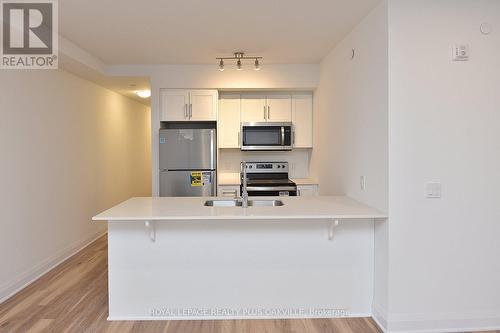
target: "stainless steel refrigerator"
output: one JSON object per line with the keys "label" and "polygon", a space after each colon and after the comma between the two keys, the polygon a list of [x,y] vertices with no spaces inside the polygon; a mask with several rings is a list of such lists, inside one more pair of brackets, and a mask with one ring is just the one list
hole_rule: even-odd
{"label": "stainless steel refrigerator", "polygon": [[182,123],[173,123],[171,124],[166,124],[164,128],[160,129],[159,137],[159,141],[160,152],[159,156],[160,170],[160,196],[216,196],[216,153],[217,149],[215,124],[211,123],[204,124]]}

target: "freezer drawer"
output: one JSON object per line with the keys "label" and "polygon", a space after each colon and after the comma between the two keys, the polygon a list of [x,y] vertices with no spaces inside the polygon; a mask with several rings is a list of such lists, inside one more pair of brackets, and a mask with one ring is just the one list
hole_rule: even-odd
{"label": "freezer drawer", "polygon": [[189,170],[191,171],[164,171],[160,172],[160,196],[164,197],[179,196],[191,196],[195,197],[200,196],[215,196],[216,182],[216,171],[212,170],[204,171]]}
{"label": "freezer drawer", "polygon": [[193,169],[200,170],[209,170],[216,169],[216,134],[215,129],[161,129],[159,135],[160,160],[159,163],[160,170],[170,170],[174,169],[181,170]]}

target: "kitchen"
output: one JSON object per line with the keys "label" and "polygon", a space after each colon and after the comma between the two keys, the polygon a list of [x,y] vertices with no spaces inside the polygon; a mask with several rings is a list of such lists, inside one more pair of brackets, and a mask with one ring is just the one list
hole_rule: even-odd
{"label": "kitchen", "polygon": [[[332,314],[341,313],[343,317],[366,317],[372,307],[374,254],[374,229],[376,224],[384,225],[387,216],[382,212],[345,196],[319,196],[318,183],[309,178],[309,162],[313,149],[313,92],[274,91],[223,91],[203,89],[159,89],[160,127],[158,134],[159,158],[159,196],[150,198],[132,198],[94,217],[96,223],[108,222],[109,320],[136,320],[322,318],[325,311]],[[321,271],[321,276],[302,270],[302,266]],[[297,242],[304,250],[297,253]],[[329,268],[322,266],[328,260]]]}
{"label": "kitchen", "polygon": [[[2,0],[2,53],[42,43],[50,46],[55,67],[33,69],[9,61],[0,63],[1,226],[0,231],[0,332],[186,332],[473,332],[499,329],[500,225],[499,93],[500,2],[493,0],[385,0],[256,2],[177,0],[79,2],[75,0],[16,3]],[[39,18],[52,20],[52,25],[33,27]]]}
{"label": "kitchen", "polygon": [[[241,165],[242,161],[253,162],[247,171],[253,175],[255,171],[269,170],[268,174],[260,172],[260,179],[275,178],[274,184],[279,188],[285,186],[291,187],[282,191],[269,189],[266,196],[318,194],[318,183],[308,178],[310,157],[313,146],[313,94],[272,92],[260,95],[256,93],[226,93],[213,90],[177,90],[161,89],[160,93],[161,97],[161,126],[159,138],[160,154],[160,196],[193,196],[201,194],[207,196],[241,196],[240,182]],[[190,170],[199,170],[208,177],[202,184],[193,185],[188,171],[181,175],[181,179],[167,180],[169,170]],[[280,184],[277,177],[281,175],[286,184]],[[175,191],[172,182],[184,190]],[[294,181],[289,180],[289,173],[298,180]],[[255,196],[260,194],[253,192],[249,195]],[[197,155],[201,160],[194,160]]]}

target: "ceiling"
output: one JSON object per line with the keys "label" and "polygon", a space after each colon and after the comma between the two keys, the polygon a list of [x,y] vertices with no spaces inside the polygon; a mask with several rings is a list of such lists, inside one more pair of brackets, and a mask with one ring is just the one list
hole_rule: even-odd
{"label": "ceiling", "polygon": [[252,1],[216,0],[85,0],[59,0],[59,33],[109,65],[126,64],[197,64],[214,63],[217,56],[227,56],[236,51],[245,51],[249,55],[264,55],[264,63],[318,63],[380,0],[256,0]]}

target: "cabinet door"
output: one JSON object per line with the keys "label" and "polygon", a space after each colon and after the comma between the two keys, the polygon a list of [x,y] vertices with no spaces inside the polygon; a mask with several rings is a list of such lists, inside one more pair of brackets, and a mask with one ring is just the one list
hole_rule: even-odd
{"label": "cabinet door", "polygon": [[239,138],[240,140],[240,95],[222,95],[219,100],[218,119],[218,130],[219,140],[218,138],[219,148],[240,148]]}
{"label": "cabinet door", "polygon": [[297,187],[297,191],[299,196],[314,196],[318,195],[318,186],[316,185],[298,185]]}
{"label": "cabinet door", "polygon": [[188,121],[189,119],[188,111],[189,97],[189,93],[187,90],[173,89],[160,89],[160,111],[161,109],[160,120],[163,121]]}
{"label": "cabinet door", "polygon": [[265,122],[267,118],[266,100],[265,96],[251,95],[241,95],[241,122]]}
{"label": "cabinet door", "polygon": [[278,122],[288,122],[292,121],[292,112],[291,95],[272,95],[267,97],[267,121]]}
{"label": "cabinet door", "polygon": [[313,102],[312,95],[294,95],[292,98],[292,120],[294,127],[294,135],[293,146],[296,148],[313,148]]}
{"label": "cabinet door", "polygon": [[218,98],[218,94],[216,90],[190,90],[190,120],[197,121],[216,121]]}
{"label": "cabinet door", "polygon": [[238,186],[234,186],[220,185],[222,186],[218,186],[218,191],[217,196],[220,197],[224,197],[235,198],[239,197],[240,189],[240,187]]}

